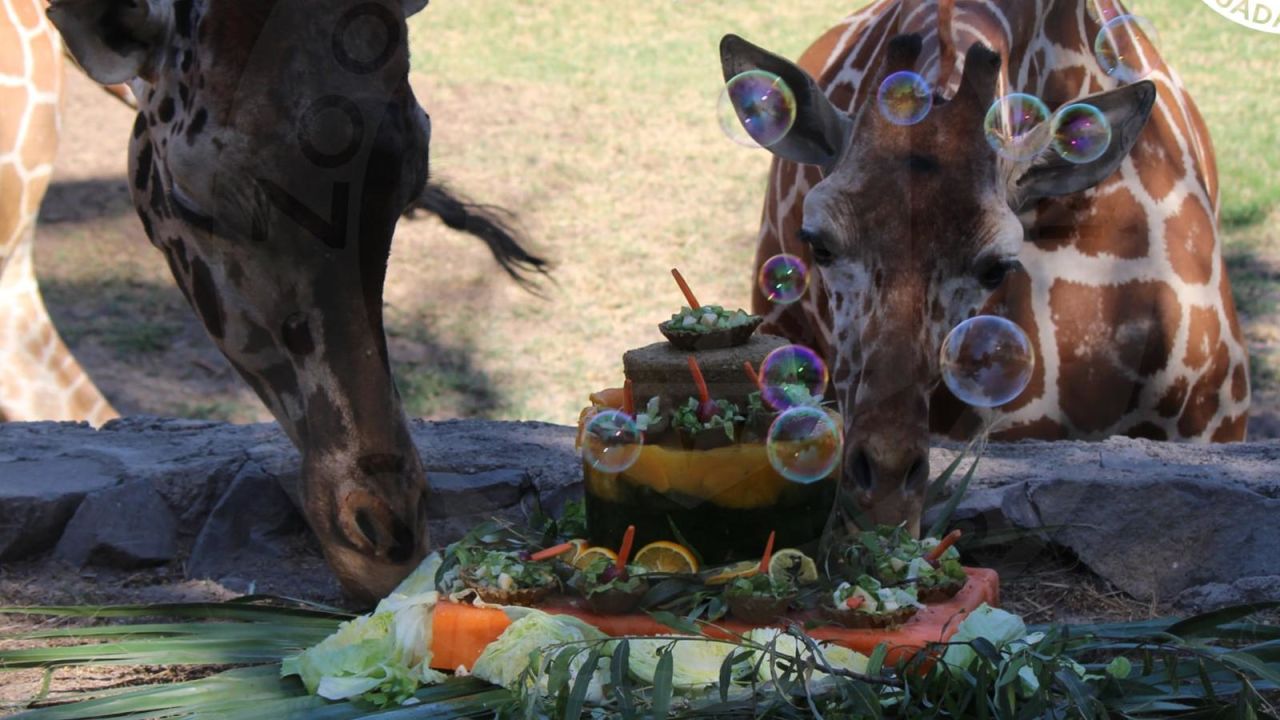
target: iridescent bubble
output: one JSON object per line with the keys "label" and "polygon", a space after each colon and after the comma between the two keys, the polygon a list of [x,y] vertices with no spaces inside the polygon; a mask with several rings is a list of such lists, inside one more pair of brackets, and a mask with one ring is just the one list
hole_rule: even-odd
{"label": "iridescent bubble", "polygon": [[923,120],[933,107],[933,93],[930,84],[919,74],[908,71],[900,71],[889,75],[882,83],[878,92],[878,103],[881,114],[892,123],[901,126],[913,125]]}
{"label": "iridescent bubble", "polygon": [[1026,387],[1031,378],[1035,363],[1034,351],[1028,336],[1018,325],[1001,317],[982,315],[968,319],[956,326],[945,339],[941,351],[941,372],[946,385],[957,398],[970,405],[982,408],[992,408],[1004,405],[1015,399]]}
{"label": "iridescent bubble", "polygon": [[725,86],[720,96],[717,108],[718,121],[726,135],[739,144],[749,147],[770,147],[786,136],[796,119],[797,106],[793,92],[784,80],[777,75],[761,70],[749,70],[733,77]]}
{"label": "iridescent bubble", "polygon": [[837,424],[825,410],[813,407],[794,407],[780,414],[770,426],[766,440],[766,450],[772,467],[785,478],[795,483],[810,484],[829,477],[835,469],[840,459],[842,440]]}
{"label": "iridescent bubble", "polygon": [[988,142],[999,154],[1013,161],[1022,162],[1032,160],[1049,146],[1051,136],[1046,125],[1050,115],[1048,108],[1037,96],[1021,93],[1014,93],[997,100],[988,111],[984,124],[984,133]]}
{"label": "iridescent bubble", "polygon": [[1121,15],[1107,21],[1099,31],[1094,43],[1094,54],[1102,70],[1121,83],[1133,83],[1145,77],[1151,70],[1146,61],[1145,42],[1152,46],[1156,44],[1157,37],[1154,25],[1143,17],[1132,15]]}
{"label": "iridescent bubble", "polygon": [[828,382],[828,371],[825,363],[812,349],[797,345],[787,345],[774,350],[764,359],[759,373],[762,397],[773,409],[780,410],[803,405],[814,405],[821,401]]}
{"label": "iridescent bubble", "polygon": [[642,448],[643,438],[633,418],[620,410],[606,409],[595,414],[588,421],[583,431],[582,448],[583,457],[592,468],[607,473],[620,473],[631,467],[638,459]]}
{"label": "iridescent bubble", "polygon": [[1053,147],[1060,156],[1072,163],[1088,163],[1098,159],[1105,153],[1112,140],[1112,132],[1110,123],[1103,112],[1094,106],[1084,103],[1076,103],[1060,108],[1053,118],[1052,125]]}
{"label": "iridescent bubble", "polygon": [[780,254],[770,258],[761,266],[758,279],[761,291],[768,300],[779,305],[789,305],[799,300],[805,295],[809,283],[808,268],[802,259],[794,255]]}

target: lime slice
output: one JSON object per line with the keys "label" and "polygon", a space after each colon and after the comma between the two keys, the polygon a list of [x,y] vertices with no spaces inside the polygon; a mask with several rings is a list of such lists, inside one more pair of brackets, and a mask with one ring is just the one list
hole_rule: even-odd
{"label": "lime slice", "polygon": [[711,568],[704,573],[704,582],[709,585],[719,585],[726,584],[735,579],[752,575],[759,571],[759,563],[755,561],[741,561],[733,564]]}

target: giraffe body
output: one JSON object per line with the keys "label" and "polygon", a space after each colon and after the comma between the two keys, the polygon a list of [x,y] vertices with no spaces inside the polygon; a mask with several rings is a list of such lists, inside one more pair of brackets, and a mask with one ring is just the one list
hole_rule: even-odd
{"label": "giraffe body", "polygon": [[51,322],[37,284],[33,262],[33,246],[37,214],[51,176],[58,143],[59,112],[63,67],[62,45],[56,31],[44,15],[44,0],[0,0],[0,129],[0,369],[0,421],[43,420],[85,420],[97,426],[117,415],[65,346]]}
{"label": "giraffe body", "polygon": [[[887,521],[917,520],[923,485],[918,465],[930,432],[963,437],[977,431],[977,418],[939,383],[937,354],[943,335],[960,320],[980,312],[1007,316],[1027,330],[1039,359],[1027,391],[999,411],[998,438],[1095,439],[1120,434],[1165,440],[1232,441],[1244,439],[1249,398],[1247,357],[1217,237],[1218,183],[1211,142],[1198,111],[1175,74],[1144,39],[1141,47],[1152,85],[1124,90],[1099,67],[1091,49],[1099,21],[1126,12],[1112,0],[879,0],[835,26],[806,51],[799,64],[846,122],[851,136],[842,156],[823,166],[775,146],[756,260],[756,267],[780,252],[825,260],[802,303],[772,307],[757,288],[752,307],[768,318],[763,329],[821,349],[831,359],[836,393],[846,419],[846,494]],[[981,115],[992,99],[1014,91],[1036,94],[1053,110],[1086,97],[1117,103],[1122,95],[1137,96],[1156,90],[1149,118],[1113,171],[1077,191],[1030,196],[1023,189],[1056,182],[1001,160],[982,144]],[[883,76],[902,68],[919,72],[935,86],[936,117],[903,132],[876,122],[875,94]],[[982,45],[997,52],[993,91],[979,99],[984,72],[965,68]],[[909,159],[900,176],[887,157],[900,150]],[[876,237],[897,225],[905,227],[886,243]],[[992,276],[990,289],[964,277]],[[875,203],[860,198],[892,185]],[[917,37],[915,51],[895,37]]]}

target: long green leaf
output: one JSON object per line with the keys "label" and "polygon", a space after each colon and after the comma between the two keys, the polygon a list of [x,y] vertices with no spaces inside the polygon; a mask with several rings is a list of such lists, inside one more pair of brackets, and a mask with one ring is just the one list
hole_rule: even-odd
{"label": "long green leaf", "polygon": [[673,692],[674,658],[672,652],[666,651],[660,656],[656,667],[651,708],[651,717],[655,720],[662,720],[669,715]]}
{"label": "long green leaf", "polygon": [[335,620],[341,621],[354,617],[352,613],[326,611],[304,608],[294,608],[227,602],[223,603],[164,603],[149,605],[83,606],[62,606],[0,607],[0,614],[33,615],[86,618],[134,618],[179,617],[205,620],[218,619],[249,621],[267,621],[286,617],[301,622],[309,619],[320,625],[332,625]]}
{"label": "long green leaf", "polygon": [[1267,602],[1232,606],[1194,616],[1175,623],[1165,630],[1168,634],[1186,638],[1211,635],[1223,626],[1257,613],[1269,610],[1280,609],[1280,602]]}
{"label": "long green leaf", "polygon": [[966,473],[953,494],[949,497],[935,521],[926,534],[929,537],[940,537],[949,525],[954,512],[965,495],[981,459],[981,453],[974,456],[974,458]]}

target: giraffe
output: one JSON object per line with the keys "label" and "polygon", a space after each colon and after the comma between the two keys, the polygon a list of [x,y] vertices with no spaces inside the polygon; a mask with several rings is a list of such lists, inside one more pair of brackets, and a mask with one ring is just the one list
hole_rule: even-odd
{"label": "giraffe", "polygon": [[37,212],[49,182],[58,142],[59,111],[64,55],[59,36],[44,16],[44,0],[0,0],[0,107],[5,109],[0,115],[0,369],[0,421],[41,420],[85,420],[97,427],[117,414],[63,343],[49,316],[36,281],[33,263],[33,247]]}
{"label": "giraffe", "polygon": [[[1145,35],[1138,39],[1148,75],[1125,86],[1102,70],[1091,48],[1102,22],[1127,12],[1118,0],[877,0],[823,34],[795,64],[729,35],[720,46],[725,78],[755,67],[780,75],[795,91],[798,108],[794,127],[774,146],[755,266],[784,251],[818,266],[805,299],[790,306],[772,306],[757,288],[752,308],[767,318],[762,329],[817,348],[831,363],[834,394],[846,423],[843,469],[827,539],[852,530],[860,517],[919,530],[932,432],[959,438],[975,433],[978,419],[940,383],[938,348],[949,329],[977,313],[1006,316],[1027,331],[1038,360],[1027,390],[997,412],[996,439],[1098,439],[1117,434],[1162,440],[1237,441],[1245,437],[1249,399],[1248,359],[1221,253],[1217,227],[1219,185],[1211,140],[1195,104]],[[1105,113],[1116,134],[1107,152],[1094,162],[1072,166],[1049,151],[1027,163],[1000,158],[983,139],[983,119],[994,100],[1014,91],[1036,94],[1053,110],[1071,102],[1089,101]],[[883,77],[901,69],[921,73],[933,86],[934,110],[918,125],[900,128],[881,117],[874,100]]]}
{"label": "giraffe", "polygon": [[442,190],[425,196],[431,123],[409,86],[406,18],[424,8],[426,0],[262,0],[54,0],[47,12],[80,65],[99,83],[129,82],[140,107],[129,142],[129,177],[134,203],[146,236],[163,254],[179,286],[215,344],[264,402],[301,454],[301,505],[333,571],[350,597],[366,602],[381,597],[420,562],[427,548],[427,482],[390,369],[382,312],[382,291],[394,228],[403,211],[415,202],[445,218],[448,224],[481,236],[507,272],[542,264],[495,226]]}

